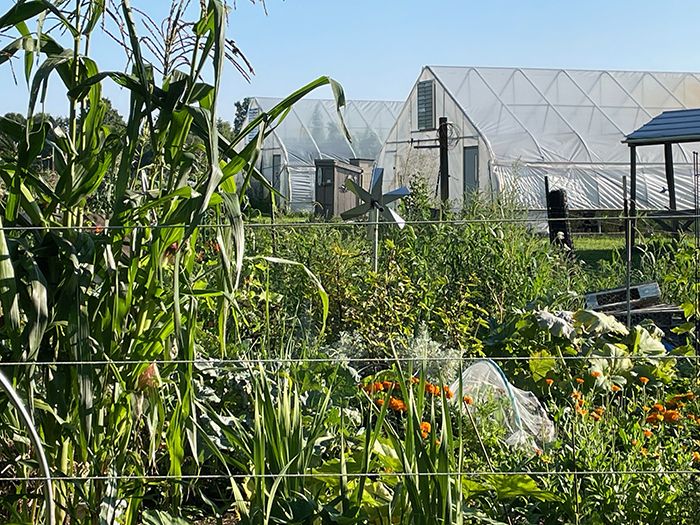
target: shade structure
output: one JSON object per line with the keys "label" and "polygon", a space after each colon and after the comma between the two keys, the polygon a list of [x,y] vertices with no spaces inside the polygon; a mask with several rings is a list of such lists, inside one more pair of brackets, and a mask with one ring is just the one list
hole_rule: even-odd
{"label": "shade structure", "polygon": [[[376,164],[385,169],[385,182],[389,188],[407,184],[410,178],[419,174],[427,179],[429,187],[438,188],[437,119],[445,115],[450,123],[449,164],[449,198],[457,204],[467,193],[476,190],[494,195],[509,190],[526,209],[545,209],[544,177],[548,176],[550,188],[566,189],[571,209],[621,209],[623,205],[622,177],[629,174],[629,150],[623,141],[627,135],[662,112],[700,107],[700,74],[692,73],[426,66],[421,73],[382,149]],[[637,204],[640,209],[664,210],[668,205],[663,145],[639,149],[637,163]],[[692,151],[699,146],[691,142],[672,146],[679,208],[692,208]]]}
{"label": "shade structure", "polygon": [[[333,159],[348,162],[352,159],[366,159],[371,165],[376,158],[403,105],[400,101],[370,101],[348,100],[342,112],[344,121],[353,141],[348,141],[342,131],[333,100],[315,99],[302,99],[294,105],[287,116],[264,142],[258,167],[267,180],[287,199],[287,203],[293,211],[308,211],[312,209],[315,193],[315,159]],[[256,97],[251,99],[246,123],[261,112],[267,111],[283,100],[280,98]],[[247,140],[251,140],[255,134],[251,133]]]}

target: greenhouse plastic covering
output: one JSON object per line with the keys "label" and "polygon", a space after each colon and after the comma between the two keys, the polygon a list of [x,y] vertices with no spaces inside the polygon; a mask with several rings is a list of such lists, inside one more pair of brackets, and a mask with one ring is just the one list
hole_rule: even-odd
{"label": "greenhouse plastic covering", "polygon": [[[424,68],[419,80],[434,80],[437,117],[445,114],[463,135],[470,136],[479,143],[479,155],[488,156],[488,166],[480,167],[479,189],[498,192],[507,187],[515,188],[515,193],[529,209],[544,209],[544,176],[548,175],[550,188],[564,188],[568,194],[569,205],[576,209],[622,209],[622,177],[629,174],[630,153],[627,145],[620,143],[626,136],[664,111],[700,107],[700,74],[678,73],[463,67],[429,67]],[[663,146],[637,147],[637,202],[639,208],[663,210],[669,205],[664,166]],[[678,209],[693,208],[692,151],[698,149],[698,143],[673,145]],[[412,119],[409,99],[377,163],[391,174],[392,150],[396,152],[395,167],[407,157],[415,127],[406,122]],[[461,150],[450,156],[450,196],[462,195],[461,174],[459,170]],[[391,143],[403,143],[405,148],[392,147]]]}
{"label": "greenhouse plastic covering", "polygon": [[515,448],[534,451],[543,449],[545,444],[555,441],[555,429],[543,406],[534,394],[517,388],[508,382],[503,372],[495,362],[486,359],[479,360],[464,370],[461,376],[449,387],[456,395],[455,401],[465,408],[462,400],[465,395],[471,398],[471,404],[467,405],[477,421],[482,418],[492,418],[505,429],[505,443]]}
{"label": "greenhouse plastic covering", "polygon": [[[338,117],[334,100],[302,99],[294,105],[285,119],[264,142],[259,167],[264,175],[289,201],[292,210],[310,210],[315,199],[315,159],[334,159],[345,162],[352,158],[375,160],[402,107],[404,102],[348,100],[341,112],[352,141],[348,141],[343,132]],[[251,99],[248,112],[248,119],[252,119],[262,111],[267,111],[283,100],[278,98],[255,97]],[[278,181],[273,171],[273,155],[279,155],[279,170]]]}

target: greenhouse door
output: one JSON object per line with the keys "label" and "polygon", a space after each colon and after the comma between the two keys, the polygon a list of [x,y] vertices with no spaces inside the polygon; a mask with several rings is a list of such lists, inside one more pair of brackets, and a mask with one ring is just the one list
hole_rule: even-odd
{"label": "greenhouse door", "polygon": [[463,193],[467,194],[473,193],[478,188],[478,146],[471,146],[469,147],[464,147],[463,157],[464,175],[463,177],[464,183]]}

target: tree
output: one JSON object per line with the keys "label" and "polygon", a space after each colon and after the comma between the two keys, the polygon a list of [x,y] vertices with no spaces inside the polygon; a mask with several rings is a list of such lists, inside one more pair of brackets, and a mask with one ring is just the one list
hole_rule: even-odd
{"label": "tree", "polygon": [[248,111],[250,103],[250,97],[246,97],[241,101],[235,102],[236,112],[233,125],[233,130],[234,134],[238,134],[241,130],[246,118]]}

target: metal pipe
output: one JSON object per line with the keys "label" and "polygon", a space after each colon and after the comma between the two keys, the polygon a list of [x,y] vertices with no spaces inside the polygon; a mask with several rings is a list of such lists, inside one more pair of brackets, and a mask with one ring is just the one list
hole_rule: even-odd
{"label": "metal pipe", "polygon": [[30,438],[35,447],[37,458],[44,477],[44,491],[46,510],[46,519],[48,525],[55,525],[55,514],[52,483],[50,471],[41,440],[34,425],[31,417],[22,400],[14,389],[11,383],[1,371],[0,373],[0,385],[5,392],[25,423],[29,432]]}

